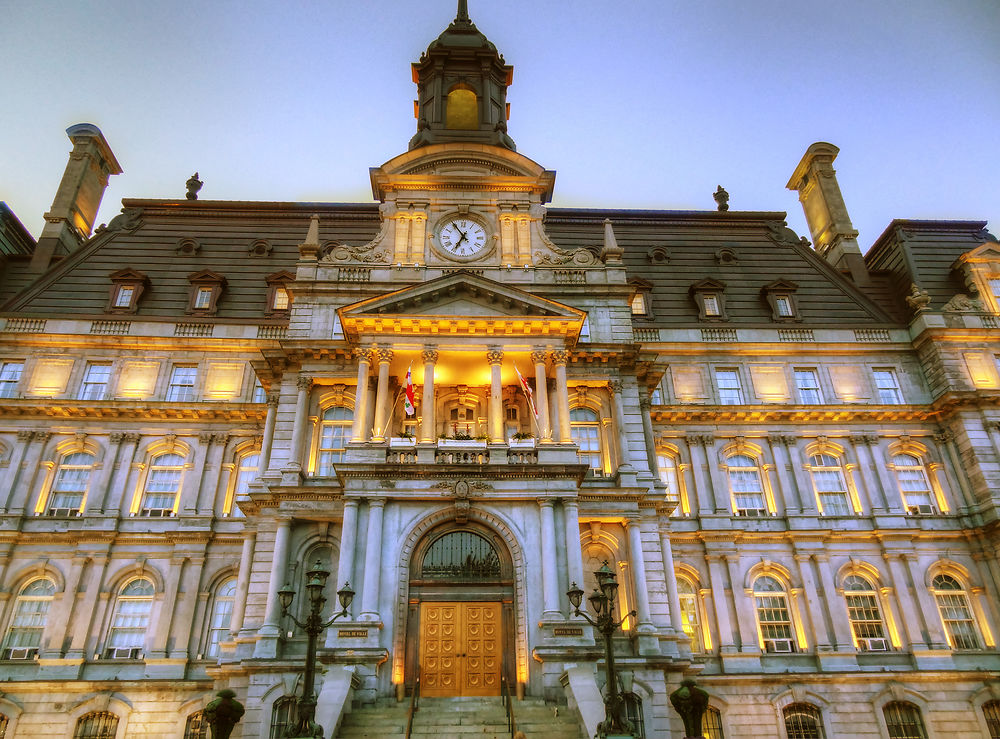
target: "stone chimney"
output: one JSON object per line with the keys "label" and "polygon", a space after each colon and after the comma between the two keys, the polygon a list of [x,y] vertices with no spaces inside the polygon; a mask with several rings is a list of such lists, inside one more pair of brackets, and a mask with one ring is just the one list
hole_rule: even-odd
{"label": "stone chimney", "polygon": [[37,244],[31,264],[32,271],[45,271],[53,257],[71,253],[90,237],[98,210],[110,176],[120,174],[122,170],[101,131],[94,124],[82,123],[69,127],[66,132],[74,146],[50,210],[44,216],[46,222]]}
{"label": "stone chimney", "polygon": [[796,168],[786,187],[799,192],[799,197],[809,227],[816,252],[839,270],[849,272],[856,285],[868,284],[869,278],[867,268],[857,240],[858,233],[853,227],[832,165],[839,152],[838,147],[825,142],[816,142],[809,147]]}

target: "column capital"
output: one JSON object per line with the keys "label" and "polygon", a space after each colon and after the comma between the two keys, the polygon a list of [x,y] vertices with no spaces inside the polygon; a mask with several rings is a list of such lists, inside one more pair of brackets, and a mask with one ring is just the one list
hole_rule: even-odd
{"label": "column capital", "polygon": [[124,436],[124,441],[131,443],[138,443],[140,436],[140,434],[136,432],[126,432]]}
{"label": "column capital", "polygon": [[214,435],[208,432],[201,432],[198,438],[200,444],[208,446],[213,441]]}
{"label": "column capital", "polygon": [[267,395],[266,402],[269,407],[275,407],[279,404],[280,398],[280,394],[276,392],[274,393],[270,393]]}
{"label": "column capital", "polygon": [[647,397],[640,397],[639,402],[640,408],[643,412],[648,413],[651,409],[652,406],[651,399]]}
{"label": "column capital", "polygon": [[109,443],[116,445],[121,444],[125,438],[125,432],[113,432],[109,434]]}
{"label": "column capital", "polygon": [[939,444],[945,444],[953,440],[954,436],[953,432],[947,429],[945,429],[940,432],[933,435],[933,440]]}
{"label": "column capital", "polygon": [[562,500],[562,505],[566,508],[576,508],[578,511],[579,504],[576,499],[567,498]]}
{"label": "column capital", "polygon": [[393,350],[387,347],[381,347],[377,349],[377,357],[380,364],[388,364],[392,359],[394,355]]}
{"label": "column capital", "polygon": [[850,437],[851,442],[856,445],[861,445],[872,446],[878,444],[879,438],[877,434],[867,433],[853,433]]}
{"label": "column capital", "polygon": [[696,445],[706,447],[714,445],[715,439],[714,435],[692,432],[687,432],[685,435],[685,441],[690,446],[694,446]]}
{"label": "column capital", "polygon": [[29,442],[32,438],[34,434],[34,431],[29,429],[20,429],[17,433],[17,439],[22,442]]}
{"label": "column capital", "polygon": [[427,348],[422,351],[421,356],[424,363],[437,363],[439,356],[439,352],[435,349],[431,348]]}
{"label": "column capital", "polygon": [[565,366],[569,360],[569,351],[564,349],[559,350],[554,350],[550,352],[550,356],[554,364],[558,366]]}
{"label": "column capital", "polygon": [[485,355],[490,366],[499,365],[502,363],[504,355],[503,351],[498,348],[489,348]]}
{"label": "column capital", "polygon": [[372,357],[374,350],[370,348],[359,348],[354,349],[352,353],[354,358],[371,364]]}
{"label": "column capital", "polygon": [[537,349],[530,352],[530,358],[534,365],[544,365],[546,360],[546,356],[547,352],[545,350]]}
{"label": "column capital", "polygon": [[313,382],[313,378],[308,375],[300,373],[297,378],[296,385],[299,390],[308,390],[311,386]]}
{"label": "column capital", "polygon": [[608,386],[611,391],[614,395],[620,395],[623,391],[623,383],[619,380],[613,380],[608,382]]}
{"label": "column capital", "polygon": [[52,436],[52,432],[47,430],[42,431],[34,431],[33,438],[37,441],[44,443]]}
{"label": "column capital", "polygon": [[382,497],[375,497],[371,498],[368,498],[367,501],[369,508],[384,508],[386,502],[386,498]]}
{"label": "column capital", "polygon": [[540,508],[550,508],[554,507],[555,500],[552,498],[538,498],[537,502]]}

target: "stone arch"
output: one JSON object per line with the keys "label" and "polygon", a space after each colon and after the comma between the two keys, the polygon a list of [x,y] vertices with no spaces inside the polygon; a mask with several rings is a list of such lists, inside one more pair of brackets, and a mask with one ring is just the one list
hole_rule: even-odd
{"label": "stone arch", "polygon": [[[499,513],[472,506],[461,512],[464,516],[495,532],[505,544],[512,564],[514,585],[515,619],[513,639],[516,681],[527,682],[528,668],[528,649],[526,588],[526,572],[524,552],[510,522],[501,517]],[[410,563],[417,546],[426,535],[440,525],[457,519],[458,511],[453,505],[429,513],[412,525],[404,537],[400,549],[396,575],[397,583],[396,609],[393,627],[393,654],[392,681],[401,684],[404,674],[407,609],[409,600]]]}

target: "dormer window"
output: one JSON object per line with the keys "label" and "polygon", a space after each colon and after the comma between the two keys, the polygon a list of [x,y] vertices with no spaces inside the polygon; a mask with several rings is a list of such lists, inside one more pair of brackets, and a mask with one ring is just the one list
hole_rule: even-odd
{"label": "dormer window", "polygon": [[207,270],[189,274],[188,279],[191,284],[191,292],[187,313],[194,314],[212,315],[216,313],[218,302],[226,285],[226,279],[223,275]]}
{"label": "dormer window", "polygon": [[1000,244],[993,242],[986,242],[980,246],[965,253],[952,265],[953,269],[960,271],[969,292],[974,295],[979,294],[985,310],[1000,314]]}
{"label": "dormer window", "polygon": [[287,316],[291,308],[292,298],[288,288],[290,283],[294,281],[294,275],[286,270],[267,276],[266,281],[268,285],[266,315],[277,317]]}
{"label": "dormer window", "polygon": [[691,286],[690,293],[699,311],[699,318],[703,320],[718,321],[727,319],[725,308],[725,283],[710,279],[705,279]]}
{"label": "dormer window", "polygon": [[801,319],[799,314],[794,295],[797,289],[797,284],[784,280],[778,280],[763,287],[761,293],[771,310],[771,318],[775,321],[796,321]]}
{"label": "dormer window", "polygon": [[131,269],[123,269],[109,275],[112,282],[106,313],[136,313],[138,306],[139,300],[145,288],[150,284],[145,274]]}
{"label": "dormer window", "polygon": [[652,300],[651,292],[653,285],[647,281],[639,278],[629,279],[629,285],[635,291],[630,299],[631,315],[638,317],[652,318]]}

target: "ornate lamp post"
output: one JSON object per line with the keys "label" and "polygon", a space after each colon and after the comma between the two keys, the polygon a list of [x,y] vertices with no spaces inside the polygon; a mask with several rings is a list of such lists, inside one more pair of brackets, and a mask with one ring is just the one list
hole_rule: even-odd
{"label": "ornate lamp post", "polygon": [[317,560],[312,569],[307,572],[306,590],[309,599],[310,611],[304,623],[295,618],[289,611],[296,592],[287,584],[277,592],[283,615],[288,616],[294,623],[305,631],[308,637],[304,670],[302,695],[297,702],[297,722],[287,728],[285,736],[290,737],[310,737],[322,735],[322,729],[315,724],[316,697],[314,693],[316,654],[317,640],[320,633],[337,619],[346,615],[355,594],[347,582],[337,593],[342,610],[326,622],[322,621],[320,616],[323,606],[327,600],[323,593],[330,572],[324,568],[321,561]]}
{"label": "ornate lamp post", "polygon": [[[618,689],[618,680],[614,659],[612,637],[624,620],[619,621],[615,620],[615,605],[618,586],[616,575],[605,562],[595,573],[599,585],[588,598],[592,608],[596,615],[596,621],[580,608],[584,592],[574,581],[567,595],[576,615],[581,616],[602,634],[604,641],[607,677],[607,686],[605,698],[606,719],[599,724],[597,736],[603,738],[613,736],[634,736],[634,728],[625,715],[623,698]],[[632,611],[626,617],[635,617],[636,613]]]}

